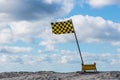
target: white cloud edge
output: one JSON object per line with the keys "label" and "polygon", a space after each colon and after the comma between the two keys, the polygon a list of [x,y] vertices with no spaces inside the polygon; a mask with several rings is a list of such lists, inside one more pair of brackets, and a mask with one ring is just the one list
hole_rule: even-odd
{"label": "white cloud edge", "polygon": [[12,46],[0,46],[0,53],[5,54],[5,53],[9,54],[13,54],[14,52],[14,54],[21,53],[30,53],[34,50],[33,49],[32,47],[24,47]]}
{"label": "white cloud edge", "polygon": [[120,2],[119,0],[98,0],[100,1],[94,0],[85,0],[84,2],[90,5],[91,7],[96,8],[102,8],[106,6],[116,5],[119,6]]}

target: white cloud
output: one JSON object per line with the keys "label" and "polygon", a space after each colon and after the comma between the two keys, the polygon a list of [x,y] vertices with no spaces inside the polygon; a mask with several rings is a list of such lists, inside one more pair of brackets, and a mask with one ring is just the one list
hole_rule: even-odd
{"label": "white cloud", "polygon": [[[69,0],[69,3],[68,0],[64,0],[64,1],[65,2],[61,1],[63,4],[63,8],[62,6],[63,13],[64,11],[67,15],[73,8],[74,5],[73,2],[74,4],[73,0]],[[67,4],[67,5],[66,6],[66,4]],[[61,12],[60,11],[60,13],[61,13]]]}
{"label": "white cloud", "polygon": [[[58,51],[55,53],[50,55],[46,54],[38,54],[42,56],[35,55],[37,56],[33,55],[35,56],[31,55],[20,55],[22,56],[17,55],[13,55],[3,54],[0,58],[0,62],[3,63],[1,62],[8,63],[14,63],[21,64],[32,65],[37,64],[44,63],[48,62],[46,63],[57,64],[65,64],[69,63],[73,60],[79,59],[78,58],[77,54],[76,56],[72,51],[66,50],[68,51],[63,50],[62,51]],[[13,49],[10,49],[9,47],[9,53],[10,51],[11,50],[15,53],[18,52],[23,52],[20,50],[27,51],[25,52],[30,51],[29,49],[27,50],[22,48],[18,49],[13,48]]]}
{"label": "white cloud", "polygon": [[[0,0],[0,44],[10,43],[20,41],[24,42],[28,42],[32,43],[36,40],[33,39],[40,38],[46,31],[46,29],[50,29],[51,27],[50,28],[51,19],[55,18],[54,17],[69,14],[68,13],[72,10],[73,6],[73,0],[63,0],[65,1],[59,0],[34,0],[36,1],[30,0],[22,0],[24,1],[18,0],[14,1],[14,0],[9,1],[7,0]],[[51,48],[53,47],[49,46],[47,47]],[[53,18],[53,14],[54,16]]]}
{"label": "white cloud", "polygon": [[[42,19],[44,20],[39,20],[34,22],[30,21],[21,21],[13,22],[9,23],[9,26],[11,30],[13,42],[14,40],[15,42],[20,40],[20,41],[33,43],[35,38],[40,38],[41,36],[41,34],[42,36],[44,32],[45,34],[45,30],[49,28],[48,26],[50,25],[50,21],[51,19]],[[47,20],[47,22],[45,21]]]}
{"label": "white cloud", "polygon": [[[78,53],[76,52],[71,51],[67,50],[62,50],[50,55],[44,54],[39,54],[42,56],[34,55],[35,56],[31,55],[24,55],[20,56],[16,55],[9,55],[5,54],[0,56],[0,65],[3,65],[4,62],[4,66],[6,64],[14,65],[13,67],[12,65],[12,68],[16,67],[16,65],[23,66],[24,66],[25,69],[27,66],[32,67],[32,68],[36,66],[37,69],[37,66],[39,66],[39,70],[41,70],[44,68],[41,69],[41,67],[45,66],[49,67],[48,66],[52,69],[46,68],[44,70],[55,70],[56,68],[60,70],[62,70],[63,68],[60,66],[64,65],[64,69],[66,69],[68,68],[66,67],[69,67],[69,72],[72,68],[72,66],[76,67],[79,65],[80,66],[81,66],[81,61]],[[120,57],[120,54],[116,54],[104,53],[97,54],[91,53],[84,53],[83,51],[83,57],[85,64],[93,64],[95,62],[97,63],[97,67],[99,70],[113,70],[113,67],[116,68],[119,66],[120,62],[118,61]],[[103,66],[101,68],[101,65],[105,65]],[[78,68],[74,70],[76,70],[80,68],[81,67]],[[72,65],[71,66],[66,66],[68,65]],[[37,64],[41,64],[39,65]],[[58,66],[59,64],[59,68]],[[118,70],[117,68],[116,70]],[[103,68],[104,66],[104,69]],[[109,69],[108,68],[109,66]]]}
{"label": "white cloud", "polygon": [[[24,42],[28,42],[32,43],[34,42],[36,38],[44,38],[44,35],[45,31],[48,36],[50,36],[47,33],[48,29],[51,29],[50,24],[52,19],[54,18],[53,15],[56,17],[57,16],[62,16],[67,14],[72,10],[74,3],[74,1],[72,0],[63,0],[65,1],[59,0],[40,0],[42,1],[34,0],[36,1],[28,0],[22,0],[24,1],[19,0],[13,1],[15,0],[10,1],[4,0],[0,0],[0,44],[10,43],[20,41]],[[46,46],[48,47],[52,49],[53,49],[53,46],[51,44],[50,46]],[[30,5],[34,7],[31,9]],[[1,28],[3,25],[4,27],[1,30]],[[34,6],[34,5],[38,3],[38,5]],[[38,7],[36,6],[39,6],[39,9],[37,10]],[[43,15],[44,13],[45,15],[45,16]],[[51,15],[52,17],[52,18],[50,17]],[[48,9],[49,6],[49,11]],[[4,10],[3,8],[4,6]]]}
{"label": "white cloud", "polygon": [[1,64],[7,61],[7,56],[6,55],[2,55],[0,59],[0,64]]}
{"label": "white cloud", "polygon": [[45,46],[46,47],[46,51],[51,51],[55,50],[54,45],[55,44],[54,41],[49,40],[47,41],[43,41],[38,45]]}
{"label": "white cloud", "polygon": [[0,26],[0,44],[7,43],[11,42],[12,40],[12,35],[13,37],[12,32],[10,28],[7,24],[3,23],[1,23]]}
{"label": "white cloud", "polygon": [[[61,3],[63,1],[61,0],[44,0],[45,3],[50,3],[48,4],[57,3]],[[68,1],[72,1],[74,0],[70,0]],[[66,1],[68,0],[63,0]]]}
{"label": "white cloud", "polygon": [[95,8],[100,8],[105,6],[114,5],[119,5],[120,3],[120,1],[118,0],[86,0],[86,4],[87,3],[91,6]]}
{"label": "white cloud", "polygon": [[[6,43],[10,43],[20,41],[32,43],[34,42],[34,39],[38,38],[42,38],[40,37],[44,38],[44,36],[42,35],[47,34],[49,36],[47,32],[45,32],[49,30],[48,29],[51,29],[50,23],[51,21],[51,19],[41,19],[43,20],[33,21],[20,21],[4,22],[0,22],[0,43],[2,44]],[[50,30],[48,31],[51,32]]]}
{"label": "white cloud", "polygon": [[7,15],[9,16],[3,17],[1,18],[11,18],[11,20],[37,20],[42,18],[43,19],[47,17],[59,16],[68,14],[72,9],[73,7],[73,0],[63,0],[65,1],[61,0],[33,0],[35,1],[31,0],[15,0],[17,1],[11,0],[12,1],[4,0],[5,1],[1,0],[0,3],[0,14],[3,13],[2,16]]}
{"label": "white cloud", "polygon": [[119,27],[120,27],[120,23],[115,23],[111,21],[103,19],[102,17],[94,17],[86,15],[86,16],[79,15],[76,15],[71,17],[73,19],[73,23],[77,34],[78,38],[80,41],[89,42],[108,42],[112,43],[116,41],[118,41],[119,43],[120,38],[118,38],[118,34],[120,34]]}
{"label": "white cloud", "polygon": [[68,61],[67,57],[68,58],[67,56],[63,56],[61,59],[61,63],[67,63]]}
{"label": "white cloud", "polygon": [[119,49],[118,47],[117,52],[120,53],[120,48]]}
{"label": "white cloud", "polygon": [[23,22],[15,22],[11,23],[11,26],[10,24],[14,37],[13,36],[14,40],[15,41],[20,40],[28,42],[32,41],[30,40],[32,36],[33,36],[31,30],[32,32],[31,28],[32,29],[31,25],[33,24],[30,24],[30,23],[26,21],[21,21]]}
{"label": "white cloud", "polygon": [[120,41],[114,41],[113,40],[112,45],[117,46],[119,46],[120,45]]}
{"label": "white cloud", "polygon": [[30,47],[21,47],[13,46],[15,47],[7,46],[0,46],[0,53],[9,53],[7,54],[12,53],[31,53],[31,51],[34,50]]}

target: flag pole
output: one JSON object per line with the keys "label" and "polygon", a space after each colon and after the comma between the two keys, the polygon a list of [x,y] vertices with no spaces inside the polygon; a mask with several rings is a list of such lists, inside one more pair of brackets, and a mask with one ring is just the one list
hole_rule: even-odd
{"label": "flag pole", "polygon": [[[74,33],[74,34],[76,41],[77,45],[80,56],[82,63],[83,64],[84,64],[83,57],[82,59],[82,54],[80,48],[77,37],[74,27],[73,25]],[[72,20],[72,19],[71,18],[71,20]],[[72,24],[73,24],[73,23],[72,22]]]}

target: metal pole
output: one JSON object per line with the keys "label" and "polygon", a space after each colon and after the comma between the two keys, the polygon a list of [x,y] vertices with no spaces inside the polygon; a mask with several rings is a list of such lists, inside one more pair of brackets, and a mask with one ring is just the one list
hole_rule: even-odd
{"label": "metal pole", "polygon": [[[76,41],[77,45],[80,56],[82,63],[83,64],[84,64],[83,57],[82,59],[82,54],[80,48],[77,37],[74,27],[73,25],[74,33],[74,34]],[[72,24],[73,24],[73,23],[72,22]]]}

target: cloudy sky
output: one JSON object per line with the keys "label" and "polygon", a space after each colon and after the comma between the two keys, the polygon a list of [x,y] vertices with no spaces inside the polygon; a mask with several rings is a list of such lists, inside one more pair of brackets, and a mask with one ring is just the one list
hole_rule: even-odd
{"label": "cloudy sky", "polygon": [[69,19],[73,19],[73,23],[77,36],[83,57],[84,62],[90,64],[91,64],[95,62],[97,63],[97,69],[100,71],[109,71],[116,70],[116,71],[120,70],[120,36],[119,38],[120,32],[120,0],[65,0],[0,0],[0,72],[19,71],[56,71],[63,72],[80,71],[81,69],[81,62],[77,48],[77,46],[75,40],[74,34],[66,34],[58,35],[52,34],[51,29],[51,22],[62,21]]}

